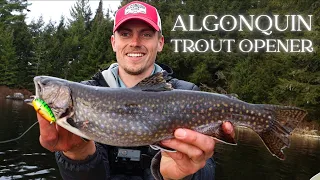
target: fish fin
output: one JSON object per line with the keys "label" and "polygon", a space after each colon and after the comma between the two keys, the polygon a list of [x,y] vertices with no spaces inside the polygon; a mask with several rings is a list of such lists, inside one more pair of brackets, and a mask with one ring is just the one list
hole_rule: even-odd
{"label": "fish fin", "polygon": [[233,137],[229,134],[224,133],[223,129],[222,128],[221,126],[215,134],[214,137],[215,138],[219,141],[221,141],[228,144],[233,145],[237,145],[237,143],[234,138],[235,137]]}
{"label": "fish fin", "polygon": [[289,136],[293,130],[297,127],[298,123],[302,121],[307,114],[307,112],[301,109],[294,107],[285,106],[267,105],[259,105],[264,107],[264,109],[272,111],[272,115],[270,121],[270,127],[258,133],[260,137],[270,152],[275,156],[284,161],[285,157],[283,153],[283,149],[290,146],[290,141]]}
{"label": "fish fin", "polygon": [[227,134],[223,131],[222,124],[219,126],[218,127],[214,133],[214,135],[213,136],[220,141],[224,142],[225,143],[233,145],[237,145],[237,143],[234,138],[235,137],[233,137],[229,134]]}
{"label": "fish fin", "polygon": [[235,139],[229,134],[224,133],[222,126],[222,124],[217,126],[212,125],[214,126],[207,125],[203,127],[199,127],[194,129],[196,131],[201,133],[212,137],[216,139],[221,142],[232,145],[237,145],[237,143]]}
{"label": "fish fin", "polygon": [[135,86],[130,89],[136,90],[149,91],[168,91],[173,90],[173,89],[170,83],[167,83],[163,76],[163,73],[161,72],[159,72],[154,74],[149,77],[146,78],[140,82]]}
{"label": "fish fin", "polygon": [[280,134],[282,133],[277,131],[277,127],[272,127],[274,128],[270,128],[264,132],[258,133],[260,137],[268,149],[271,153],[273,155],[277,157],[281,160],[284,160],[285,158],[283,151],[284,148],[289,146],[289,144],[290,144],[288,135]]}
{"label": "fish fin", "polygon": [[74,124],[72,124],[71,118],[62,117],[64,118],[57,119],[56,122],[58,125],[71,132],[79,136],[88,140],[92,139],[83,133],[78,129],[74,127]]}
{"label": "fish fin", "polygon": [[157,144],[149,145],[152,149],[157,150],[162,150],[168,152],[176,152],[176,150],[163,146],[159,143],[155,143]]}

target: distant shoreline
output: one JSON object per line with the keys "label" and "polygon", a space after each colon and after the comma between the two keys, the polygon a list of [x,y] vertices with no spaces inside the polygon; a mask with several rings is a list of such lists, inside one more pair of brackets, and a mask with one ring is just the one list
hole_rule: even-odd
{"label": "distant shoreline", "polygon": [[9,95],[11,96],[15,93],[19,93],[23,94],[25,98],[29,98],[33,93],[26,89],[11,89],[8,87],[4,86],[0,86],[0,98],[7,98],[5,97]]}

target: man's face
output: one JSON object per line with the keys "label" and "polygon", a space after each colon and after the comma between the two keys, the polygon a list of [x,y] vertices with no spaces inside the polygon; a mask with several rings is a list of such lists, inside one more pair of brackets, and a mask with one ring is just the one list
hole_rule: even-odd
{"label": "man's face", "polygon": [[152,72],[154,62],[156,58],[157,52],[162,51],[164,40],[163,36],[159,37],[159,32],[155,31],[153,28],[143,21],[139,20],[129,20],[120,26],[113,36],[111,36],[111,41],[113,50],[116,54],[117,61],[119,65],[119,71],[122,70],[128,74],[133,75],[140,75],[140,74]]}

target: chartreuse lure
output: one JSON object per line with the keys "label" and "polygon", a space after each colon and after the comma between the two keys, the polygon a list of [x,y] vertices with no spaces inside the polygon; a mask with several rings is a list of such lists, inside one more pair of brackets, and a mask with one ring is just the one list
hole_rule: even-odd
{"label": "chartreuse lure", "polygon": [[51,109],[45,101],[41,99],[37,98],[35,98],[32,102],[32,104],[35,110],[44,118],[50,122],[51,125],[54,122],[56,122],[56,119]]}

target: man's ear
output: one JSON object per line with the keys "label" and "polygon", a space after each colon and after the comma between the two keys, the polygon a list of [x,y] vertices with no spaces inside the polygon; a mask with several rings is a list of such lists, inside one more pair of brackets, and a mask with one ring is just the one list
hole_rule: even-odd
{"label": "man's ear", "polygon": [[112,46],[114,52],[116,52],[115,39],[114,35],[115,36],[114,34],[113,34],[110,39]]}
{"label": "man's ear", "polygon": [[157,51],[160,52],[162,51],[164,44],[164,37],[162,34],[160,38],[159,38]]}

